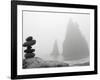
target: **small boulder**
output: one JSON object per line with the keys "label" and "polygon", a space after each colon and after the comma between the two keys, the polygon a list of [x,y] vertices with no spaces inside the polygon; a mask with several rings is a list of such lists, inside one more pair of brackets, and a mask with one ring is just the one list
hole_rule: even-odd
{"label": "small boulder", "polygon": [[35,51],[35,49],[27,49],[23,51],[26,53],[31,53]]}
{"label": "small boulder", "polygon": [[27,53],[26,55],[25,53],[25,58],[28,59],[28,58],[32,58],[36,55],[33,53]]}
{"label": "small boulder", "polygon": [[36,44],[36,40],[30,40],[32,41],[25,42],[23,45],[24,47],[31,46],[35,44]]}
{"label": "small boulder", "polygon": [[34,38],[32,36],[28,36],[30,37],[26,38],[26,41],[30,41]]}
{"label": "small boulder", "polygon": [[31,49],[32,47],[31,46],[27,46],[27,49]]}

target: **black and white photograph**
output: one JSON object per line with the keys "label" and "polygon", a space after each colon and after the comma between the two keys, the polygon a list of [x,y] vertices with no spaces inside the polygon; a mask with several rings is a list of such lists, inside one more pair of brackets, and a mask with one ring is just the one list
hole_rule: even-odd
{"label": "black and white photograph", "polygon": [[[12,35],[13,37],[13,41],[15,40],[14,44],[17,44],[12,52],[16,52],[16,54],[12,54],[13,58],[12,59],[12,63],[13,63],[12,67],[16,66],[18,67],[12,69],[16,71],[14,73],[12,70],[12,74],[19,75],[19,79],[21,74],[23,77],[21,78],[26,78],[30,76],[31,77],[36,78],[39,74],[43,77],[53,75],[57,76],[55,75],[61,76],[61,72],[63,77],[63,75],[74,75],[78,73],[83,74],[91,74],[95,74],[96,72],[96,64],[97,66],[96,59],[96,53],[97,55],[96,46],[96,29],[97,25],[96,20],[96,10],[97,10],[96,6],[90,5],[67,4],[53,3],[32,2],[16,1],[12,1],[12,11],[13,16],[12,19],[12,27],[15,26],[15,28],[12,28],[14,35]],[[47,74],[51,74],[49,75],[45,75]],[[28,76],[23,76],[26,75]]]}
{"label": "black and white photograph", "polygon": [[27,69],[28,68],[41,68],[58,67],[62,67],[79,66],[89,66],[90,62],[90,50],[89,46],[90,42],[90,15],[89,13],[85,13],[65,12],[54,12],[30,11],[23,11],[23,15],[22,13],[23,19],[23,57],[23,68]]}

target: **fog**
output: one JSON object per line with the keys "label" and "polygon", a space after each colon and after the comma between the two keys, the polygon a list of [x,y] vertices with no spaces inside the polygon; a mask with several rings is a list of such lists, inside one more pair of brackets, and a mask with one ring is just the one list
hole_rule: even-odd
{"label": "fog", "polygon": [[[78,24],[78,28],[83,36],[87,43],[88,48],[89,47],[90,37],[89,38],[90,34],[90,16],[89,14],[85,14],[69,13],[60,13],[44,12],[32,12],[24,11],[23,14],[23,43],[24,43],[26,38],[29,36],[33,36],[33,37],[36,41],[36,45],[32,46],[34,47],[32,48],[36,50],[35,53],[37,57],[40,57],[44,59],[51,59],[51,56],[50,55],[53,51],[55,41],[56,41],[58,50],[61,55],[63,52],[63,47],[64,41],[66,37],[68,29],[68,24],[71,19],[72,21],[73,22]],[[71,36],[74,37],[76,36]],[[68,45],[70,45],[69,43]],[[24,48],[23,49],[24,51]],[[78,55],[77,56],[78,58]],[[74,57],[73,58],[74,60]]]}

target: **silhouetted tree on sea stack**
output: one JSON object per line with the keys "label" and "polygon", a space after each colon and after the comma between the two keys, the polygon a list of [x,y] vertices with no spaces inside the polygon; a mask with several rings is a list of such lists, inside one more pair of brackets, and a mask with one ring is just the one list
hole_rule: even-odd
{"label": "silhouetted tree on sea stack", "polygon": [[27,47],[27,49],[23,51],[27,54],[25,54],[25,59],[32,58],[34,58],[35,54],[36,53],[32,53],[36,51],[35,50],[34,48],[33,50],[31,46],[36,44],[36,40],[35,39],[34,41],[32,36],[28,36],[30,37],[26,38],[26,41],[23,45],[23,47]]}

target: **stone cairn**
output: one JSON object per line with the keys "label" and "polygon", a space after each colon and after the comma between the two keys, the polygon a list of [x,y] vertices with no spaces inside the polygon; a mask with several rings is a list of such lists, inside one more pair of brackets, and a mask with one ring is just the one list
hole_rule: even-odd
{"label": "stone cairn", "polygon": [[30,37],[26,38],[26,42],[23,44],[23,47],[27,47],[28,48],[23,51],[27,54],[25,54],[25,59],[32,58],[34,58],[35,54],[36,53],[32,53],[36,51],[35,50],[34,48],[33,50],[31,46],[36,44],[36,40],[35,39],[34,41],[32,36],[28,36]]}

